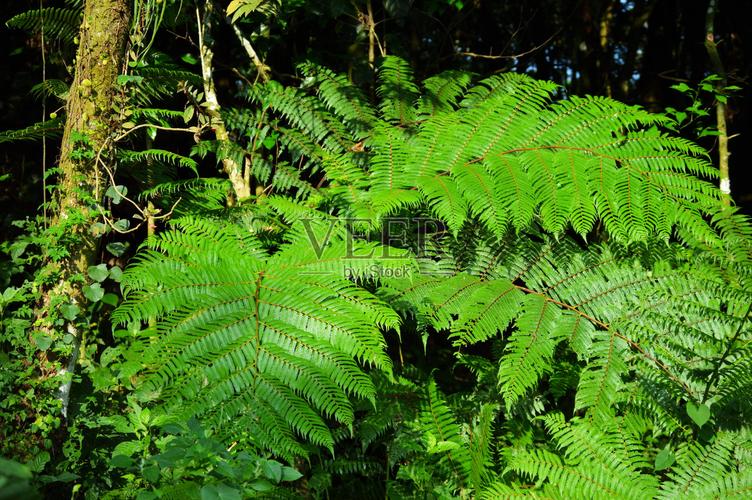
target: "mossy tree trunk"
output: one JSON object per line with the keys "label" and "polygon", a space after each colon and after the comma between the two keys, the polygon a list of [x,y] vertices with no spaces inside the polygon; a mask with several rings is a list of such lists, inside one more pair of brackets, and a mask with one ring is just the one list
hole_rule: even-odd
{"label": "mossy tree trunk", "polygon": [[[60,236],[60,243],[67,251],[67,256],[59,262],[59,283],[44,294],[44,310],[63,302],[83,307],[82,285],[85,281],[88,267],[96,262],[97,240],[91,233],[90,228],[97,214],[97,207],[110,180],[103,169],[109,165],[111,152],[110,139],[118,125],[119,115],[113,107],[117,94],[117,77],[123,72],[131,17],[129,0],[86,0],[79,36],[79,44],[75,64],[75,74],[66,106],[66,120],[59,162],[59,179],[56,199],[58,211],[52,225],[53,234]],[[67,368],[70,372],[75,366],[82,334],[69,322],[66,330],[74,336],[74,349]],[[66,414],[70,380],[61,387],[64,414]]]}
{"label": "mossy tree trunk", "polygon": [[82,24],[80,30],[74,80],[71,87],[66,108],[66,120],[59,163],[61,174],[58,199],[59,207],[58,223],[80,227],[72,227],[79,237],[79,248],[73,248],[69,264],[70,272],[85,272],[92,261],[96,246],[96,240],[89,236],[88,228],[74,222],[89,218],[91,206],[100,200],[107,183],[96,157],[101,151],[103,163],[108,161],[108,139],[117,125],[117,117],[113,110],[113,103],[117,87],[117,78],[123,69],[130,22],[130,9],[126,0],[86,0]]}

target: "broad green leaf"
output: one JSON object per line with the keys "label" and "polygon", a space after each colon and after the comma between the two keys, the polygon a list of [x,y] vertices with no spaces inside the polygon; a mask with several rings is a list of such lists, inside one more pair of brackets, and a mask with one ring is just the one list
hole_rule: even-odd
{"label": "broad green leaf", "polygon": [[63,304],[60,309],[62,314],[63,318],[69,321],[75,320],[79,313],[81,309],[75,304]]}
{"label": "broad green leaf", "polygon": [[656,456],[654,468],[656,471],[660,471],[672,466],[675,461],[675,456],[669,448],[665,448],[660,452]]}
{"label": "broad green leaf", "polygon": [[704,404],[696,404],[690,401],[691,402],[687,402],[686,409],[688,415],[695,423],[698,427],[702,427],[710,418],[711,413],[709,407]]}
{"label": "broad green leaf", "polygon": [[109,273],[108,269],[106,264],[103,263],[95,266],[90,266],[88,269],[88,274],[90,278],[97,282],[102,282],[108,277]]}
{"label": "broad green leaf", "polygon": [[34,341],[40,351],[47,351],[53,342],[53,339],[49,336],[41,332],[37,332],[32,335],[33,342]]}
{"label": "broad green leaf", "polygon": [[99,283],[94,283],[83,288],[83,293],[85,297],[89,300],[93,302],[97,302],[103,298],[104,294],[104,290]]}

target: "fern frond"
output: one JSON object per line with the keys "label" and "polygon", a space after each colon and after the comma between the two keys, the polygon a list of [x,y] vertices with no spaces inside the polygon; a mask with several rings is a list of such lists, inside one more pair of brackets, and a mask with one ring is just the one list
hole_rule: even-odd
{"label": "fern frond", "polygon": [[[424,434],[427,444],[429,454],[439,454],[441,458],[440,462],[445,462],[457,479],[463,481],[470,476],[473,469],[473,460],[470,452],[463,441],[459,426],[437,387],[435,382],[431,379],[428,383],[426,391],[426,398],[419,415],[420,429]],[[482,462],[482,454],[479,458]]]}
{"label": "fern frond", "polygon": [[343,119],[347,125],[356,131],[355,138],[360,139],[364,138],[370,130],[377,122],[375,110],[371,107],[362,91],[350,82],[343,75],[339,75],[326,68],[310,63],[306,63],[300,66],[301,71],[312,79],[312,83],[317,85],[317,92],[320,98],[335,115]]}
{"label": "fern frond", "polygon": [[11,142],[26,140],[39,140],[43,138],[56,138],[62,136],[62,123],[60,118],[54,119],[36,123],[24,129],[0,131],[0,143]]}
{"label": "fern frond", "polygon": [[[570,498],[652,498],[658,490],[658,480],[655,476],[642,474],[641,470],[648,465],[643,456],[642,444],[633,436],[612,431],[609,427],[596,427],[586,421],[566,423],[560,413],[543,417],[548,430],[563,453],[563,457],[543,449],[516,450],[508,454],[510,468],[523,475],[546,483],[544,491],[549,491],[557,497]],[[619,441],[626,438],[626,442]]]}
{"label": "fern frond", "polygon": [[53,96],[56,97],[62,101],[66,101],[68,95],[69,87],[67,83],[61,80],[55,79],[48,79],[33,86],[31,90],[31,94],[38,98],[49,97]]}
{"label": "fern frond", "polygon": [[350,149],[355,141],[342,123],[327,112],[326,108],[317,98],[306,95],[294,88],[283,88],[277,82],[271,82],[265,85],[257,85],[250,89],[248,97],[253,101],[271,109],[283,117],[291,124],[315,142],[331,152],[341,153]]}
{"label": "fern frond", "polygon": [[167,150],[157,149],[150,149],[139,151],[135,151],[120,149],[118,151],[118,157],[122,162],[133,165],[137,165],[149,162],[159,162],[163,164],[172,165],[187,168],[198,174],[198,164],[192,159]]}
{"label": "fern frond", "polygon": [[[156,329],[140,348],[145,369],[140,391],[159,400],[164,410],[205,417],[210,425],[221,430],[233,424],[235,418],[251,409],[258,419],[260,405],[273,415],[265,418],[265,425],[284,425],[305,439],[328,448],[334,446],[331,434],[322,415],[348,426],[354,420],[347,394],[371,400],[374,396],[373,385],[354,360],[389,371],[391,364],[385,353],[380,328],[396,328],[400,319],[371,294],[353,284],[346,276],[365,277],[374,266],[394,265],[374,258],[348,259],[344,239],[330,240],[318,255],[302,226],[290,233],[290,242],[272,257],[265,254],[256,238],[237,227],[222,227],[208,221],[184,220],[178,222],[182,230],[163,233],[127,272],[123,283],[126,299],[113,318],[118,322],[137,322],[157,317]],[[289,437],[285,444],[273,439],[260,445],[288,455],[292,451]],[[355,248],[360,255],[377,248],[371,246]],[[313,231],[323,241],[320,224]]]}
{"label": "fern frond", "polygon": [[46,36],[50,38],[58,38],[67,42],[72,42],[74,38],[78,33],[81,22],[82,13],[81,9],[75,8],[47,7],[40,9],[30,10],[17,15],[7,21],[6,25],[11,28],[20,29],[32,33],[39,33],[43,27]]}
{"label": "fern frond", "polygon": [[455,70],[449,70],[424,80],[422,84],[424,91],[420,97],[418,103],[418,112],[420,116],[430,115],[434,115],[441,112],[449,112],[456,108],[457,102],[471,82],[471,76],[469,73]]}
{"label": "fern frond", "polygon": [[740,476],[728,473],[733,470],[732,464],[733,434],[720,434],[712,445],[705,446],[691,442],[682,447],[677,454],[677,461],[669,475],[670,481],[662,483],[659,498],[675,498],[679,496],[692,497],[699,497],[701,492],[719,494],[725,499],[724,492],[730,493],[735,489],[744,489],[744,483],[749,484],[750,476],[748,472]]}
{"label": "fern frond", "polygon": [[505,354],[500,362],[498,376],[501,391],[507,404],[508,409],[524,394],[538,383],[541,377],[551,365],[550,361],[556,344],[558,340],[554,335],[557,324],[561,316],[561,312],[555,305],[536,295],[528,295],[523,302],[522,307],[524,311],[516,320],[517,329],[511,336],[507,345]]}
{"label": "fern frond", "polygon": [[379,67],[377,93],[381,99],[379,107],[383,119],[391,123],[407,126],[412,125],[416,118],[416,112],[415,105],[420,91],[414,81],[412,70],[407,62],[396,56],[386,56]]}

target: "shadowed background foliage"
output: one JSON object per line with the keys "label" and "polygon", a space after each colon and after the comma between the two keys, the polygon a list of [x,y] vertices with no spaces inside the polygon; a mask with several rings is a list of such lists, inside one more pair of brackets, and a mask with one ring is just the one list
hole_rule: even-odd
{"label": "shadowed background foliage", "polygon": [[[386,52],[407,58],[419,79],[446,69],[463,69],[483,75],[507,71],[521,72],[562,85],[564,92],[581,95],[608,95],[627,103],[641,105],[652,111],[662,111],[667,107],[682,109],[692,104],[690,98],[670,87],[683,82],[693,87],[713,71],[704,44],[708,2],[671,0],[555,0],[508,2],[477,0],[390,0],[373,2],[377,41]],[[296,83],[295,64],[309,58],[364,82],[371,78],[368,69],[368,33],[364,26],[365,2],[298,0],[284,3],[282,14],[263,30],[257,47],[279,82]],[[752,210],[752,184],[745,138],[752,132],[752,102],[747,86],[752,68],[752,40],[747,23],[752,14],[752,2],[721,0],[718,4],[714,32],[729,83],[743,88],[729,102],[730,167],[734,200],[748,213]],[[21,128],[42,118],[42,101],[28,92],[42,77],[41,38],[3,27],[4,47],[0,54],[0,130]],[[9,222],[34,211],[41,201],[41,148],[35,143],[0,144],[0,175],[14,174],[0,184],[0,204],[5,207],[0,234],[7,234]],[[237,86],[244,83],[232,70],[247,58],[229,29],[217,32],[216,62],[219,92],[226,103]],[[178,55],[193,51],[196,41],[180,19],[165,19],[166,29],[159,31],[159,49]],[[46,40],[46,77],[66,79],[65,66],[72,66],[73,47]],[[35,0],[14,1],[3,13],[6,19],[39,5]],[[717,159],[717,141],[713,135],[698,140]],[[49,165],[55,160],[57,141],[50,141],[47,159]],[[697,139],[693,123],[682,131],[691,139]],[[714,126],[713,112],[702,126]],[[46,0],[45,6],[56,6],[55,0]],[[703,103],[708,108],[713,103],[706,97]],[[48,114],[56,105],[48,104]]]}

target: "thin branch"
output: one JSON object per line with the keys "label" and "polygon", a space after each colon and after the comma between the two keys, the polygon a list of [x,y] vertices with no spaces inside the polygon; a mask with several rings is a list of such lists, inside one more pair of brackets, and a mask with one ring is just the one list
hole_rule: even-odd
{"label": "thin branch", "polygon": [[[209,38],[211,23],[211,17],[212,1],[206,1],[203,19],[198,4],[196,8],[196,14],[199,42],[199,48],[204,92],[206,104],[206,113],[210,119],[217,141],[222,142],[229,141],[229,135],[220,114],[220,108],[213,80],[212,69],[213,53],[210,46],[211,42]],[[228,157],[222,159],[223,169],[232,184],[235,197],[238,201],[250,198],[250,185],[244,181],[243,172],[243,167],[232,158]]]}
{"label": "thin branch", "polygon": [[239,28],[228,19],[236,36],[244,49],[256,68],[257,72],[257,77],[261,79],[262,82],[267,82],[271,79],[269,75],[270,68],[260,59],[251,42],[242,32]]}
{"label": "thin branch", "polygon": [[[720,184],[720,190],[727,195],[722,202],[726,205],[730,205],[730,197],[731,193],[729,165],[728,137],[726,115],[726,104],[720,100],[716,98],[716,116],[718,133]],[[716,92],[720,93],[725,87],[727,82],[725,70],[719,54],[715,37],[714,29],[717,4],[717,0],[710,0],[706,15],[705,39],[704,44],[710,60],[712,69],[721,79],[715,83]]]}
{"label": "thin branch", "polygon": [[516,59],[530,54],[539,50],[547,45],[560,33],[561,29],[560,29],[542,43],[524,52],[512,55],[503,55],[481,54],[473,52],[460,52],[459,55],[482,59],[498,60],[501,59]]}
{"label": "thin branch", "polygon": [[[46,182],[47,176],[47,154],[46,129],[42,127],[42,176],[43,198],[43,223],[45,230],[47,227],[47,186]],[[43,0],[39,0],[39,10],[41,17],[41,26],[40,35],[42,67],[42,84],[46,85],[46,60],[44,11],[43,4]],[[46,121],[47,117],[47,109],[46,88],[42,95],[42,122]]]}

